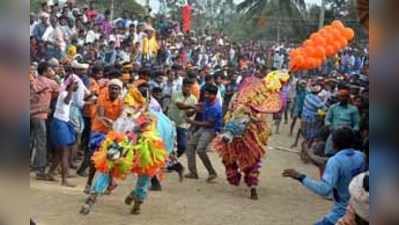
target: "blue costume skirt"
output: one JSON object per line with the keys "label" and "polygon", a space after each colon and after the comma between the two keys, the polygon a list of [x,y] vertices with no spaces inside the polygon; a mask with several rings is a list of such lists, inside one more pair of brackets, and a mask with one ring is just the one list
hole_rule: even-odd
{"label": "blue costume skirt", "polygon": [[51,123],[50,128],[50,137],[52,144],[56,147],[60,147],[69,146],[73,145],[76,141],[76,133],[75,131],[72,123],[63,121],[56,118],[54,118]]}

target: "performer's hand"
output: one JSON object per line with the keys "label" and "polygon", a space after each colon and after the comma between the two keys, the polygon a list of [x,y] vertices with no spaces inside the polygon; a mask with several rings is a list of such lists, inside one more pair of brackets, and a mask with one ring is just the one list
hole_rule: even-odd
{"label": "performer's hand", "polygon": [[285,177],[289,177],[294,179],[298,179],[297,180],[301,178],[303,175],[295,170],[296,169],[285,169],[282,174],[284,178]]}

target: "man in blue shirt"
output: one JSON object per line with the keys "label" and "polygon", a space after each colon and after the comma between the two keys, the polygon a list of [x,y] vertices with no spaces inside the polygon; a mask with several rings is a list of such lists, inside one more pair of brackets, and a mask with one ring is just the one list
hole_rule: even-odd
{"label": "man in blue shirt", "polygon": [[[325,120],[325,126],[329,127],[331,131],[333,131],[341,127],[348,127],[352,128],[355,132],[359,132],[360,122],[360,116],[357,107],[349,103],[350,101],[350,91],[348,87],[345,86],[340,88],[337,96],[339,102],[331,106],[328,111]],[[325,155],[330,156],[335,154],[334,149],[332,145],[331,135],[330,135],[325,146]]]}
{"label": "man in blue shirt", "polygon": [[194,132],[191,139],[186,153],[188,161],[188,166],[190,173],[185,176],[186,178],[191,179],[198,179],[198,176],[196,164],[196,157],[195,153],[197,152],[202,162],[208,171],[209,175],[207,181],[210,182],[217,178],[216,170],[215,171],[207,154],[207,148],[209,144],[218,132],[220,132],[222,125],[222,107],[220,103],[217,99],[218,88],[215,85],[211,84],[205,87],[204,92],[204,96],[205,102],[201,105],[197,107],[196,111],[202,113],[200,120],[193,120],[188,117],[186,121],[192,125],[199,127],[199,129]]}
{"label": "man in blue shirt", "polygon": [[352,147],[355,138],[354,133],[350,128],[345,127],[335,130],[332,136],[333,145],[338,151],[335,155],[328,160],[325,171],[321,180],[319,181],[313,179],[292,169],[288,169],[284,170],[283,175],[285,177],[290,177],[299,181],[308,189],[317,194],[326,197],[333,195],[334,203],[333,207],[329,213],[320,221],[314,225],[335,225],[338,220],[345,215],[346,210],[350,198],[350,194],[348,189],[351,179],[366,169],[366,159],[364,154],[358,151],[355,151]]}

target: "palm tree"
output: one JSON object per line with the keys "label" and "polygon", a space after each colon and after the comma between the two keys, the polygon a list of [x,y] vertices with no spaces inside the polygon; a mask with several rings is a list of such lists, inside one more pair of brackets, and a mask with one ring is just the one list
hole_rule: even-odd
{"label": "palm tree", "polygon": [[272,28],[274,24],[277,35],[277,40],[279,40],[282,29],[287,33],[291,33],[291,35],[295,35],[297,37],[303,36],[306,33],[304,29],[305,21],[304,17],[304,13],[306,13],[306,5],[305,0],[245,0],[237,6],[237,10],[243,15],[242,19],[245,21],[251,21],[255,22],[260,19],[267,20],[268,28]]}

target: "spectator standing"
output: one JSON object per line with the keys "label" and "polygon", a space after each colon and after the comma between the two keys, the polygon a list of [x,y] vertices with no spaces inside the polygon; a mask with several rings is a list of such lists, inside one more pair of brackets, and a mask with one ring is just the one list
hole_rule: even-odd
{"label": "spectator standing", "polygon": [[51,99],[57,96],[59,87],[57,83],[53,80],[55,75],[54,72],[47,62],[43,62],[38,65],[38,74],[39,76],[33,79],[30,84],[31,92],[31,110],[30,114],[31,130],[31,141],[33,145],[33,152],[32,156],[33,160],[33,168],[37,170],[36,179],[47,180],[48,178],[45,172],[47,164],[48,153],[47,144],[47,132],[46,123],[50,110]]}
{"label": "spectator standing", "polygon": [[190,112],[188,111],[195,109],[195,105],[197,104],[197,98],[191,93],[191,89],[194,81],[187,79],[183,80],[183,87],[181,91],[177,91],[173,96],[169,107],[168,114],[169,118],[175,123],[177,134],[177,156],[179,157],[185,153],[187,145],[188,134],[188,130],[190,125],[186,120],[186,118],[189,118]]}

